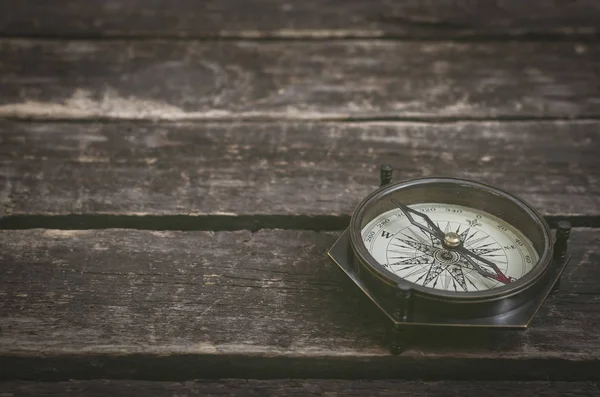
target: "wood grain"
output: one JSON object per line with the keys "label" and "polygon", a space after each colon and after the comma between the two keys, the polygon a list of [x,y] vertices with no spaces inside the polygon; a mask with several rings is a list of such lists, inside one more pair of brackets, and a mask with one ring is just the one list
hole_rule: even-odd
{"label": "wood grain", "polygon": [[600,45],[565,42],[500,42],[478,43],[372,41],[296,41],[292,42],[220,41],[132,41],[0,40],[0,117],[27,119],[153,119],[176,120],[287,119],[425,119],[440,120],[501,118],[505,119],[598,117],[600,113]]}
{"label": "wood grain", "polygon": [[[224,229],[217,224],[239,216],[322,216],[347,217],[364,197],[379,185],[378,165],[387,161],[396,167],[395,180],[442,175],[468,178],[492,184],[524,198],[547,216],[594,217],[600,216],[600,121],[537,122],[375,123],[187,123],[143,124],[121,123],[25,123],[0,121],[0,202],[4,207],[3,227],[37,227],[18,217],[37,215],[54,216],[75,215],[156,216],[191,215],[190,228],[203,227],[201,219],[211,216],[220,216],[210,228]],[[237,225],[242,228],[289,227],[284,219],[265,219],[268,224]],[[328,220],[311,226],[309,218],[303,228],[328,228]],[[179,228],[177,220],[171,225],[157,223],[152,228]],[[118,219],[102,227],[121,227]],[[84,221],[75,228],[96,227]]]}
{"label": "wood grain", "polygon": [[119,381],[109,380],[75,381],[50,383],[46,382],[0,382],[0,391],[11,397],[30,396],[62,396],[67,394],[72,397],[85,396],[123,395],[134,396],[250,396],[331,396],[451,396],[505,396],[509,395],[520,396],[555,396],[568,397],[597,395],[600,391],[597,383],[593,382],[422,382],[383,380],[372,381],[368,380],[353,381],[305,379],[291,380],[251,380],[229,379],[220,381],[204,380],[181,382]]}
{"label": "wood grain", "polygon": [[556,1],[530,0],[526,2],[516,0],[502,1],[475,0],[463,1],[457,0],[429,1],[409,0],[389,2],[352,0],[343,2],[310,0],[299,2],[275,0],[225,0],[200,2],[188,0],[109,0],[85,3],[69,0],[46,2],[30,0],[6,0],[0,3],[0,34],[11,36],[76,37],[117,37],[284,38],[404,37],[429,39],[433,38],[512,37],[597,37],[600,12],[598,2],[592,0]]}
{"label": "wood grain", "polygon": [[172,380],[207,378],[380,378],[470,380],[599,380],[600,337],[596,331],[600,322],[599,251],[600,229],[574,229],[571,239],[572,260],[564,275],[560,292],[547,300],[527,331],[423,330],[410,348],[397,357],[389,355],[385,340],[389,322],[324,254],[339,233],[272,230],[256,232],[172,232],[112,230],[69,231],[41,230],[0,231],[0,260],[3,277],[0,286],[0,354],[3,360],[3,379],[59,380],[102,378]]}

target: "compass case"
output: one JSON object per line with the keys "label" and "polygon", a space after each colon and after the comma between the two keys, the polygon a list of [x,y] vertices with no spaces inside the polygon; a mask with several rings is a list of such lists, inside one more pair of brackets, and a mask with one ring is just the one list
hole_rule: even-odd
{"label": "compass case", "polygon": [[[503,191],[484,184],[453,178],[425,178],[385,186],[375,191],[359,204],[352,217],[349,228],[344,232],[330,250],[329,255],[334,261],[354,282],[397,326],[409,325],[465,326],[525,328],[558,282],[563,271],[570,258],[566,253],[566,236],[556,243],[560,252],[554,252],[550,228],[541,216],[525,202]],[[486,291],[460,293],[435,289],[411,283],[380,265],[368,252],[361,237],[361,228],[377,214],[393,208],[390,197],[397,198],[407,205],[422,202],[441,202],[475,207],[504,219],[529,235],[539,256],[539,261],[530,273],[513,283]]]}

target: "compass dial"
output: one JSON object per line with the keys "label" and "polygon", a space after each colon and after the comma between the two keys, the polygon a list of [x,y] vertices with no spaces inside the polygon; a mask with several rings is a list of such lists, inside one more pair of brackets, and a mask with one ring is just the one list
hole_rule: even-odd
{"label": "compass dial", "polygon": [[[512,225],[495,216],[479,210],[458,205],[437,203],[421,203],[408,206],[427,216],[447,237],[455,239],[464,249],[475,255],[467,257],[461,251],[455,250],[442,240],[412,224],[400,208],[396,208],[383,213],[369,222],[361,231],[362,238],[370,254],[382,266],[402,278],[419,285],[435,289],[462,292],[483,291],[503,286],[520,278],[530,272],[539,259],[531,241]],[[419,217],[413,216],[419,221]]]}

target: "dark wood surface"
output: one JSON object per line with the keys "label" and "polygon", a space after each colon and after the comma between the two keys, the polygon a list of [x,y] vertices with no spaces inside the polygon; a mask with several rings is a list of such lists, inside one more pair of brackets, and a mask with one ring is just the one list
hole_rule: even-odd
{"label": "dark wood surface", "polygon": [[475,396],[487,395],[502,396],[558,396],[565,397],[592,396],[600,393],[597,383],[591,382],[424,382],[364,380],[360,381],[300,379],[296,380],[237,380],[173,382],[123,381],[98,380],[94,381],[75,381],[48,383],[26,382],[14,382],[0,383],[0,391],[6,396],[14,397],[29,396],[64,396],[67,392],[69,396],[104,396],[110,394],[134,396],[153,396],[160,395],[177,397],[184,396],[326,396],[334,397],[353,396]]}
{"label": "dark wood surface", "polygon": [[[224,1],[110,0],[99,2],[0,1],[0,230],[0,380],[0,395],[291,395],[597,395],[600,369],[600,212],[600,128],[600,4],[596,1],[345,1]],[[497,185],[527,199],[553,224],[565,217],[576,225],[571,240],[572,259],[559,292],[548,299],[526,331],[420,330],[408,349],[396,357],[387,352],[388,321],[324,254],[348,222],[353,207],[378,184],[377,165],[392,162],[397,180],[430,175],[461,176]]]}
{"label": "dark wood surface", "polygon": [[408,349],[397,357],[389,354],[385,335],[390,323],[324,254],[339,234],[280,230],[217,232],[138,231],[113,229],[73,231],[41,229],[0,232],[3,268],[2,303],[0,310],[0,354],[5,357],[4,377],[26,379],[68,379],[72,377],[160,379],[169,380],[221,377],[259,378],[289,377],[453,379],[599,380],[600,337],[597,331],[600,310],[599,263],[600,230],[584,228],[572,232],[572,261],[564,274],[561,291],[546,302],[527,331],[423,330]]}
{"label": "dark wood surface", "polygon": [[[386,161],[397,166],[396,180],[436,175],[464,177],[492,184],[523,197],[547,216],[572,218],[576,225],[597,225],[600,214],[600,138],[598,121],[572,121],[568,122],[461,122],[436,124],[403,122],[367,123],[167,123],[152,124],[114,123],[109,124],[0,122],[0,199],[6,216],[0,223],[11,227],[45,225],[61,216],[73,214],[88,215],[89,227],[99,221],[89,215],[111,215],[116,228],[128,216],[137,218],[153,216],[157,227],[194,228],[193,224],[177,219],[164,219],[166,215],[193,216],[197,228],[206,228],[205,221],[212,225],[219,219],[231,228],[234,217],[254,217],[257,223],[246,227],[291,227],[298,217],[321,217],[313,227],[341,229],[358,202],[379,185],[378,165]],[[86,227],[85,218],[82,224],[66,223],[66,227]],[[54,218],[43,222],[36,214]]]}
{"label": "dark wood surface", "polygon": [[15,36],[90,37],[122,37],[277,38],[294,39],[303,38],[318,39],[356,37],[386,37],[416,39],[498,38],[513,37],[555,38],[572,37],[596,38],[599,30],[600,6],[595,0],[557,1],[531,0],[527,1],[511,0],[461,0],[423,1],[419,0],[389,1],[378,0],[322,1],[315,0],[295,1],[265,0],[249,2],[245,0],[219,0],[205,1],[181,0],[105,0],[101,2],[13,0],[5,0],[0,3],[0,34]]}
{"label": "dark wood surface", "polygon": [[452,42],[414,42],[387,40],[262,42],[258,41],[185,41],[137,40],[81,41],[0,39],[0,117],[55,119],[145,119],[179,120],[288,119],[316,120],[379,119],[498,119],[599,117],[600,113],[600,44],[592,43],[533,41],[521,42],[460,43]]}

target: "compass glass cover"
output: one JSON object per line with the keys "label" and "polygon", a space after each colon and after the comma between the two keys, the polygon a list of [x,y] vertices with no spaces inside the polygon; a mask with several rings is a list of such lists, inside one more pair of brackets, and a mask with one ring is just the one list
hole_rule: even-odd
{"label": "compass glass cover", "polygon": [[[444,241],[410,222],[405,212],[399,208],[393,208],[376,216],[361,229],[362,240],[371,256],[382,266],[403,279],[418,285],[439,290],[458,292],[471,292],[484,291],[500,287],[522,278],[532,270],[539,258],[532,242],[520,231],[509,223],[492,214],[462,205],[431,202],[408,205],[412,209],[425,215],[447,236],[459,239],[462,251],[450,248]],[[413,220],[427,227],[426,222],[420,216],[412,216]]]}

